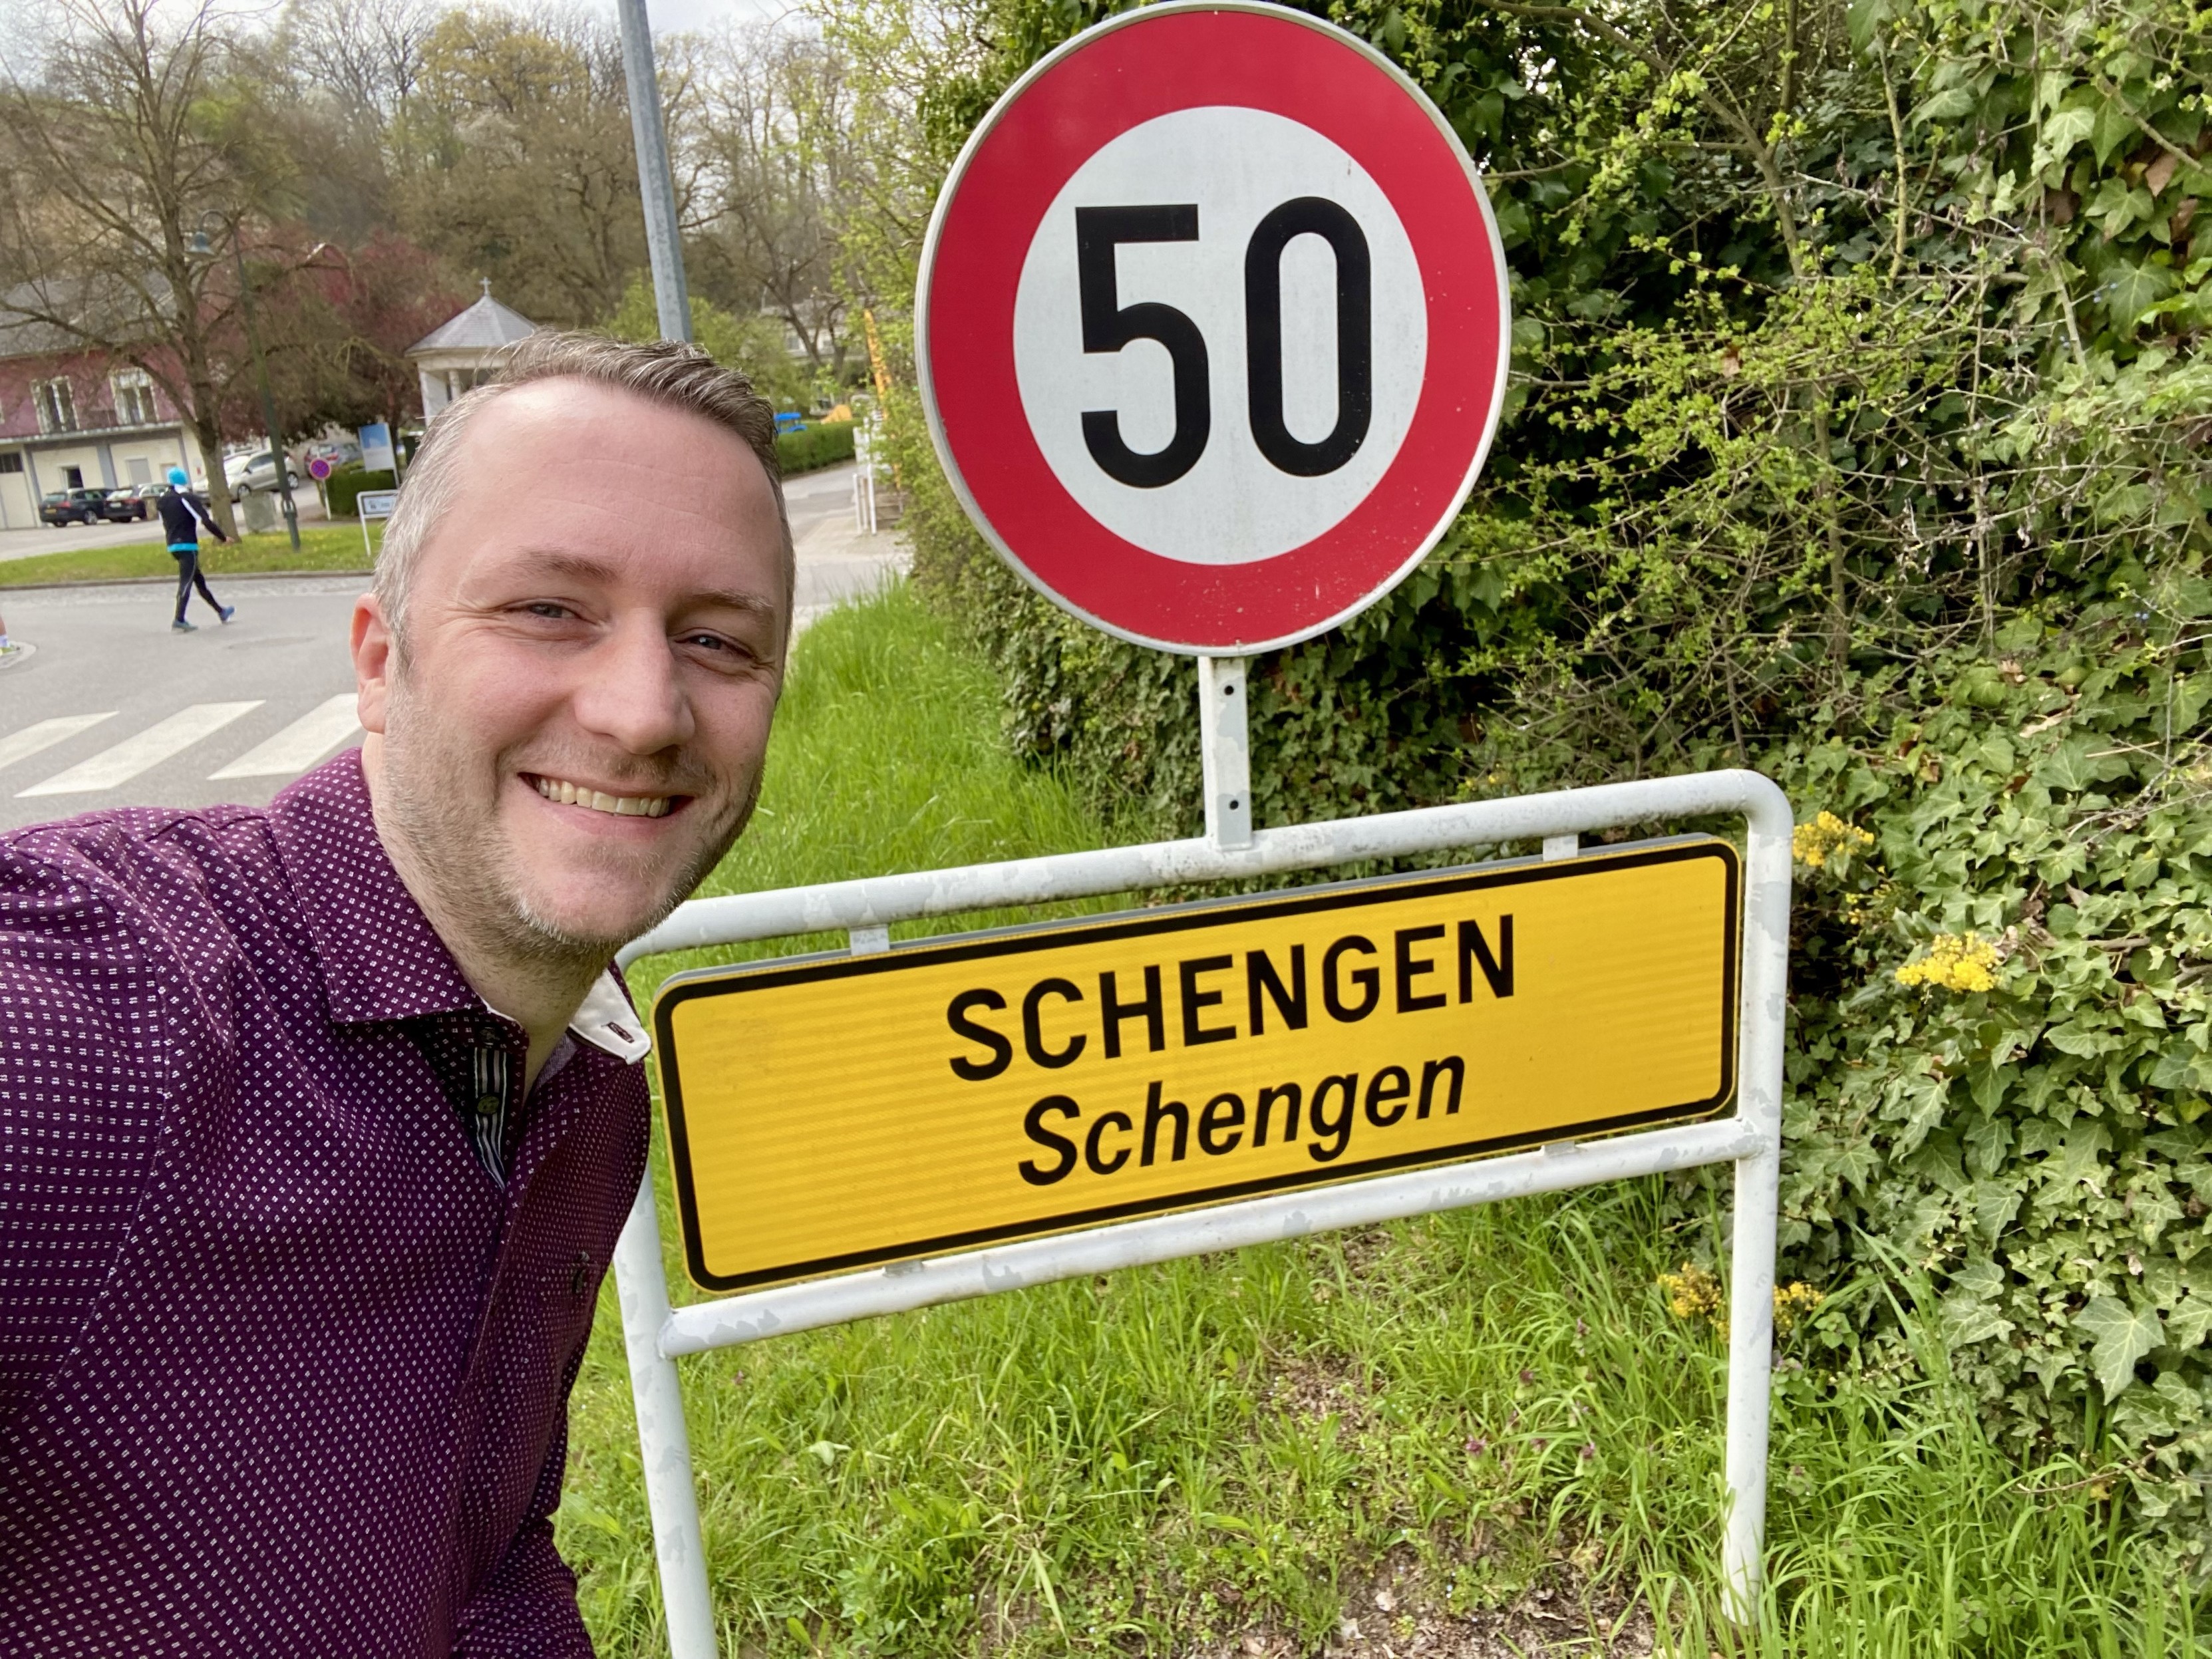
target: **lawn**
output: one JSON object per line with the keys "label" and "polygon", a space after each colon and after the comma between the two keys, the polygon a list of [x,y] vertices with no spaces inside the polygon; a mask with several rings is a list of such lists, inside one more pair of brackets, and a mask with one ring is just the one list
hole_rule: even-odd
{"label": "lawn", "polygon": [[[213,544],[204,550],[203,565],[211,578],[229,574],[299,571],[367,572],[372,562],[357,525],[317,526],[301,528],[300,550],[295,553],[283,532],[246,536],[229,544]],[[0,562],[0,587],[70,581],[108,581],[140,577],[175,578],[176,562],[158,543],[66,551]],[[381,525],[372,526],[372,538],[381,540]]]}
{"label": "lawn", "polygon": [[[1686,1248],[1662,1224],[1654,1184],[1637,1182],[1143,1269],[727,1350],[682,1364],[712,1576],[727,1654],[1593,1653],[1832,1655],[2144,1656],[2194,1653],[2203,1606],[2119,1534],[2099,1473],[2059,1463],[2027,1474],[1994,1449],[1948,1370],[1912,1280],[1832,1288],[1832,1309],[1895,1297],[1927,1339],[1911,1373],[1866,1379],[1825,1374],[1784,1340],[1777,1372],[1767,1638],[1750,1650],[1714,1619],[1725,1346],[1709,1318],[1677,1316],[1657,1283]],[[1098,845],[1112,835],[1052,779],[1017,767],[1000,747],[994,685],[905,589],[826,617],[800,643],[757,824],[714,878],[724,891]],[[574,1397],[570,1474],[557,1528],[600,1652],[611,1658],[662,1652],[650,1536],[611,1285]],[[631,976],[641,994],[696,956],[641,963]],[[671,1281],[686,1296],[658,1151]]]}

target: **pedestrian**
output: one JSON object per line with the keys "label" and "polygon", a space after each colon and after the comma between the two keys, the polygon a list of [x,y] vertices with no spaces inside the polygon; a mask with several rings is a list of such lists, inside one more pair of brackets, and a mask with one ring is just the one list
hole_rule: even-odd
{"label": "pedestrian", "polygon": [[203,527],[211,532],[218,540],[226,543],[231,539],[213,518],[204,499],[189,489],[189,477],[181,466],[167,470],[168,489],[157,497],[156,505],[165,531],[169,554],[179,562],[179,574],[173,631],[197,631],[185,613],[194,587],[224,624],[235,615],[235,607],[223,606],[213,595],[200,568],[198,535]]}
{"label": "pedestrian", "polygon": [[441,410],[408,477],[350,636],[363,740],[256,807],[108,811],[0,834],[0,1653],[60,1659],[132,1652],[398,1659],[586,1658],[592,1649],[553,1531],[566,1466],[568,1409],[605,1272],[647,1165],[649,1043],[612,961],[714,869],[750,815],[783,674],[794,578],[769,403],[696,347],[544,333],[520,344],[499,378]]}
{"label": "pedestrian", "polygon": [[21,650],[21,647],[10,641],[4,617],[0,617],[0,658],[4,658]]}

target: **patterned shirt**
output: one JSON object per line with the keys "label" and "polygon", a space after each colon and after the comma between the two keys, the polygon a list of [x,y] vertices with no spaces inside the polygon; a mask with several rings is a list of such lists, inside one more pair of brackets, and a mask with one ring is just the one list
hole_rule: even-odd
{"label": "patterned shirt", "polygon": [[648,1127],[643,1036],[617,981],[603,977],[524,1101],[509,1099],[526,1036],[474,994],[392,867],[375,834],[357,752],[306,775],[266,808],[105,812],[0,836],[0,1655],[583,1656],[591,1651],[550,1525],[565,1468],[566,1408],[605,1269],[643,1169]]}

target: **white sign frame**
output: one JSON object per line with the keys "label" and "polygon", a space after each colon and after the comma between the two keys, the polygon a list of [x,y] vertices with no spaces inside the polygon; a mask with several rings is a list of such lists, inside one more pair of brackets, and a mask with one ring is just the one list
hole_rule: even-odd
{"label": "white sign frame", "polygon": [[372,520],[388,520],[396,510],[400,491],[396,489],[388,490],[362,491],[356,498],[356,511],[363,535],[365,553],[374,561],[374,551],[370,541],[368,526]]}
{"label": "white sign frame", "polygon": [[1207,831],[1204,837],[692,901],[620,955],[623,966],[650,954],[843,929],[854,955],[889,951],[891,924],[932,916],[1214,880],[1247,878],[1475,846],[1540,842],[1547,860],[1577,857],[1582,834],[1640,823],[1726,815],[1746,822],[1735,1111],[1727,1116],[1178,1212],[671,1307],[651,1170],[644,1176],[614,1259],[672,1659],[714,1659],[718,1649],[677,1358],[781,1334],[1194,1255],[1707,1164],[1735,1164],[1722,1582],[1726,1607],[1739,1624],[1755,1625],[1762,1589],[1793,814],[1784,792],[1762,775],[1740,769],[1253,831],[1250,828],[1243,659],[1200,659]]}

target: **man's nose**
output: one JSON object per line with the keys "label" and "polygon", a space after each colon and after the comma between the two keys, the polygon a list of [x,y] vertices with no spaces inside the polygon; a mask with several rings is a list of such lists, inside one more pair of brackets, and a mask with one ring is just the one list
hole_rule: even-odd
{"label": "man's nose", "polygon": [[586,658],[585,678],[574,697],[574,714],[586,730],[607,738],[635,755],[653,755],[686,742],[694,735],[695,722],[690,702],[680,680],[678,660],[659,619],[638,617],[622,620]]}

